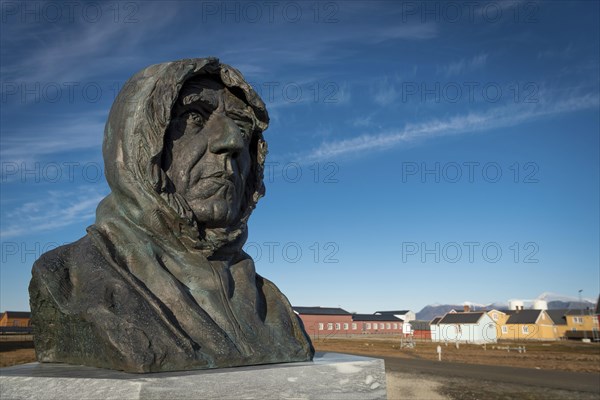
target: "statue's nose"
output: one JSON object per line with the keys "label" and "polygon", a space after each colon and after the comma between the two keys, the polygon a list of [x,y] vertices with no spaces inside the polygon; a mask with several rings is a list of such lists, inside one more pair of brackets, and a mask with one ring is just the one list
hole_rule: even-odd
{"label": "statue's nose", "polygon": [[215,130],[214,137],[213,135],[209,142],[209,150],[214,154],[228,154],[235,158],[244,147],[244,141],[240,130],[236,123],[230,118],[224,115],[219,115],[213,114],[213,119],[211,128]]}

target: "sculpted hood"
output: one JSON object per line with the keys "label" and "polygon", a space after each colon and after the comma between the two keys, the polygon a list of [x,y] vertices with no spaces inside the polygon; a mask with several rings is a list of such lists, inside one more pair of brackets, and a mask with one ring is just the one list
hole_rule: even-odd
{"label": "sculpted hood", "polygon": [[[240,248],[246,237],[247,221],[259,198],[264,195],[263,173],[267,147],[261,132],[267,128],[269,119],[264,103],[236,69],[221,63],[215,58],[187,59],[150,66],[140,71],[127,81],[112,106],[105,129],[103,152],[107,180],[112,192],[97,208],[96,228],[101,232],[120,230],[118,226],[125,221],[139,226],[145,230],[159,234],[172,245],[201,250],[208,257],[221,248],[229,246]],[[161,165],[166,133],[171,121],[172,112],[182,87],[189,79],[207,75],[221,80],[223,84],[242,98],[253,111],[255,128],[250,144],[252,167],[245,192],[240,221],[235,226],[224,229],[205,229],[197,222],[185,200],[179,194],[167,191],[168,179]]]}

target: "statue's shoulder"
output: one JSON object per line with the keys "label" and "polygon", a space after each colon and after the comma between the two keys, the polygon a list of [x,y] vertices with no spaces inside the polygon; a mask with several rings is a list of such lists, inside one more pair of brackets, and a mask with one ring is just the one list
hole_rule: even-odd
{"label": "statue's shoulder", "polygon": [[33,275],[42,275],[51,274],[63,269],[68,268],[75,262],[78,264],[85,263],[86,259],[93,255],[97,250],[93,244],[89,235],[86,235],[75,242],[57,247],[43,254],[37,259],[33,265],[32,271]]}
{"label": "statue's shoulder", "polygon": [[33,265],[32,270],[32,278],[29,287],[30,296],[36,293],[42,294],[47,293],[55,301],[61,298],[66,299],[71,297],[74,284],[81,283],[81,279],[87,276],[94,276],[89,272],[105,262],[88,234],[75,242],[58,247],[41,255]]}

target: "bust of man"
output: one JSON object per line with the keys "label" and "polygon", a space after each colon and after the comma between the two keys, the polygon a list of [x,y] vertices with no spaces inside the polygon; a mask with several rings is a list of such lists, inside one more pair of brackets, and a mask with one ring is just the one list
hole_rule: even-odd
{"label": "bust of man", "polygon": [[106,176],[112,192],[98,205],[95,223],[79,241],[43,254],[33,266],[30,297],[36,354],[40,362],[60,362],[139,372],[170,371],[311,360],[315,352],[300,320],[294,313],[287,299],[274,284],[256,273],[253,260],[241,249],[247,237],[247,221],[259,198],[264,194],[263,171],[267,149],[262,133],[268,126],[268,116],[264,104],[238,71],[212,58],[183,60],[150,66],[129,79],[112,106],[105,130],[103,149]]}

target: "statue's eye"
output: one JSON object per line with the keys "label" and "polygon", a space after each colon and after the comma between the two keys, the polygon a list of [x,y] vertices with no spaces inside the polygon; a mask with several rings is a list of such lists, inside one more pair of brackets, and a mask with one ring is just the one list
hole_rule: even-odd
{"label": "statue's eye", "polygon": [[198,114],[200,113],[190,112],[187,117],[188,119],[188,121],[192,121],[195,124],[201,127],[204,125],[205,120],[202,115]]}
{"label": "statue's eye", "polygon": [[234,120],[236,124],[240,130],[244,139],[250,139],[253,130],[253,126],[252,122],[238,118],[234,119]]}
{"label": "statue's eye", "polygon": [[228,117],[232,119],[236,124],[240,130],[245,140],[250,140],[251,137],[255,129],[255,124],[252,116],[241,110],[236,109],[232,109],[227,112]]}

